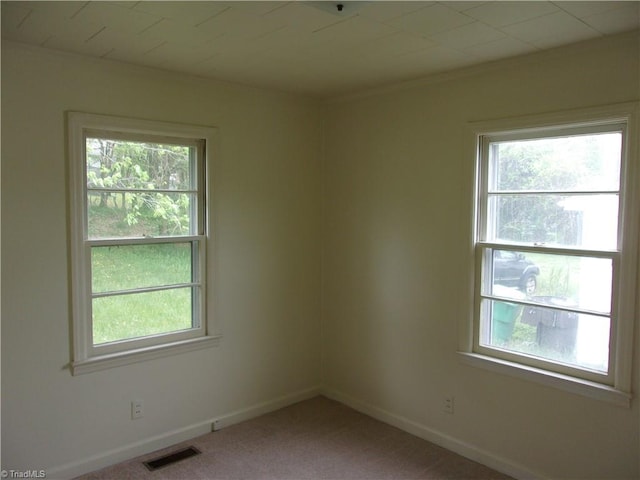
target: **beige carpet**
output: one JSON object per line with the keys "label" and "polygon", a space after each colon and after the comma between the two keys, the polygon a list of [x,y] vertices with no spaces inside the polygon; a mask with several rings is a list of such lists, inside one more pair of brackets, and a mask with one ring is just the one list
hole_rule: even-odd
{"label": "beige carpet", "polygon": [[[114,466],[79,477],[83,480],[114,479],[315,479],[466,479],[487,479],[506,480],[511,478],[414,436],[355,411],[339,403],[323,397],[317,397],[268,414]],[[151,472],[141,463],[190,445],[195,447],[203,453]]]}

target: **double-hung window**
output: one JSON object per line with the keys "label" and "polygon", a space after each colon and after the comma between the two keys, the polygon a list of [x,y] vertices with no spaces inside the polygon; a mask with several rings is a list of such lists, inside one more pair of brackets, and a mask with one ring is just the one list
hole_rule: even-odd
{"label": "double-hung window", "polygon": [[206,306],[208,222],[207,163],[214,133],[214,129],[70,112],[68,119],[70,165],[71,249],[73,282],[74,374],[176,351],[204,346],[213,339]]}
{"label": "double-hung window", "polygon": [[638,209],[635,193],[637,172],[633,154],[633,105],[550,118],[520,119],[517,128],[505,121],[475,128],[477,158],[475,210],[475,295],[471,351],[479,357],[497,360],[494,364],[517,366],[529,373],[538,372],[556,381],[563,379],[586,386],[600,386],[622,404],[627,402],[630,387],[631,341],[634,319]]}

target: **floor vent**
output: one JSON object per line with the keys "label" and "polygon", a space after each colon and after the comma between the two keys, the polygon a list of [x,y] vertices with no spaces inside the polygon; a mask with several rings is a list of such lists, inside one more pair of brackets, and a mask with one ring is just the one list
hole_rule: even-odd
{"label": "floor vent", "polygon": [[167,466],[174,463],[191,457],[197,455],[201,453],[199,450],[191,446],[174,452],[143,463],[151,471],[153,471]]}

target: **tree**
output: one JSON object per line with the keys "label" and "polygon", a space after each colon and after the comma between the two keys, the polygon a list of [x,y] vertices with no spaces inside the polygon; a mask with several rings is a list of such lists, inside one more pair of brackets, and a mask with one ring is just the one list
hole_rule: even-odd
{"label": "tree", "polygon": [[601,190],[604,178],[613,190],[617,188],[619,172],[619,152],[610,151],[611,134],[603,134],[496,143],[492,145],[492,158],[490,176],[493,180],[492,191],[517,191],[519,195],[500,195],[494,199],[497,203],[494,208],[498,216],[498,238],[514,241],[532,243],[539,242],[575,245],[581,242],[581,224],[582,212],[578,209],[569,207],[569,198],[579,198],[579,194],[566,193],[562,195],[549,192],[588,191],[596,187]]}
{"label": "tree", "polygon": [[99,196],[99,203],[89,202],[91,213],[93,217],[93,230],[98,233],[104,231],[109,235],[124,234],[128,236],[159,235],[181,233],[188,233],[190,221],[189,209],[190,194],[183,192],[190,189],[189,167],[190,157],[190,147],[177,145],[168,145],[97,138],[87,138],[87,184],[89,196]]}

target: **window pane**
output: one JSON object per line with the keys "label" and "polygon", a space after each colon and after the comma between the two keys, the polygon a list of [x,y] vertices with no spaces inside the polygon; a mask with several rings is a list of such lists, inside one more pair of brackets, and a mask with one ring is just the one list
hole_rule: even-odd
{"label": "window pane", "polygon": [[490,191],[520,190],[580,190],[585,191],[618,190],[619,184],[622,134],[618,132],[565,137],[501,142],[491,143],[489,169]]}
{"label": "window pane", "polygon": [[176,193],[122,192],[94,191],[88,191],[88,234],[90,239],[111,238],[138,238],[148,236],[187,235],[196,233],[195,216],[191,213],[195,204],[194,194]]}
{"label": "window pane", "polygon": [[529,243],[540,243],[563,246],[571,246],[595,249],[617,249],[618,209],[618,195],[544,195],[540,194],[506,195],[493,195],[489,194],[487,240],[494,241]]}
{"label": "window pane", "polygon": [[190,172],[191,159],[195,151],[194,147],[175,145],[166,145],[158,143],[127,141],[97,138],[86,138],[87,184],[88,188],[128,189],[148,189],[191,190],[193,183]]}
{"label": "window pane", "polygon": [[488,262],[493,260],[493,268],[489,268],[489,276],[484,275],[483,294],[537,302],[543,305],[554,305],[609,314],[611,306],[612,278],[612,259],[606,259],[564,255],[516,252],[512,251],[487,249]]}
{"label": "window pane", "polygon": [[191,243],[173,244],[111,246],[92,247],[92,286],[93,292],[103,292],[187,283],[192,282],[192,247]]}
{"label": "window pane", "polygon": [[524,306],[511,303],[484,299],[482,304],[481,329],[481,344],[498,348],[516,353],[528,355],[543,359],[606,373],[608,368],[610,318],[570,312],[544,307]]}
{"label": "window pane", "polygon": [[93,313],[93,341],[95,345],[122,340],[132,339],[145,336],[173,332],[192,328],[192,288],[181,288],[154,292],[150,292],[95,298],[92,303]]}

